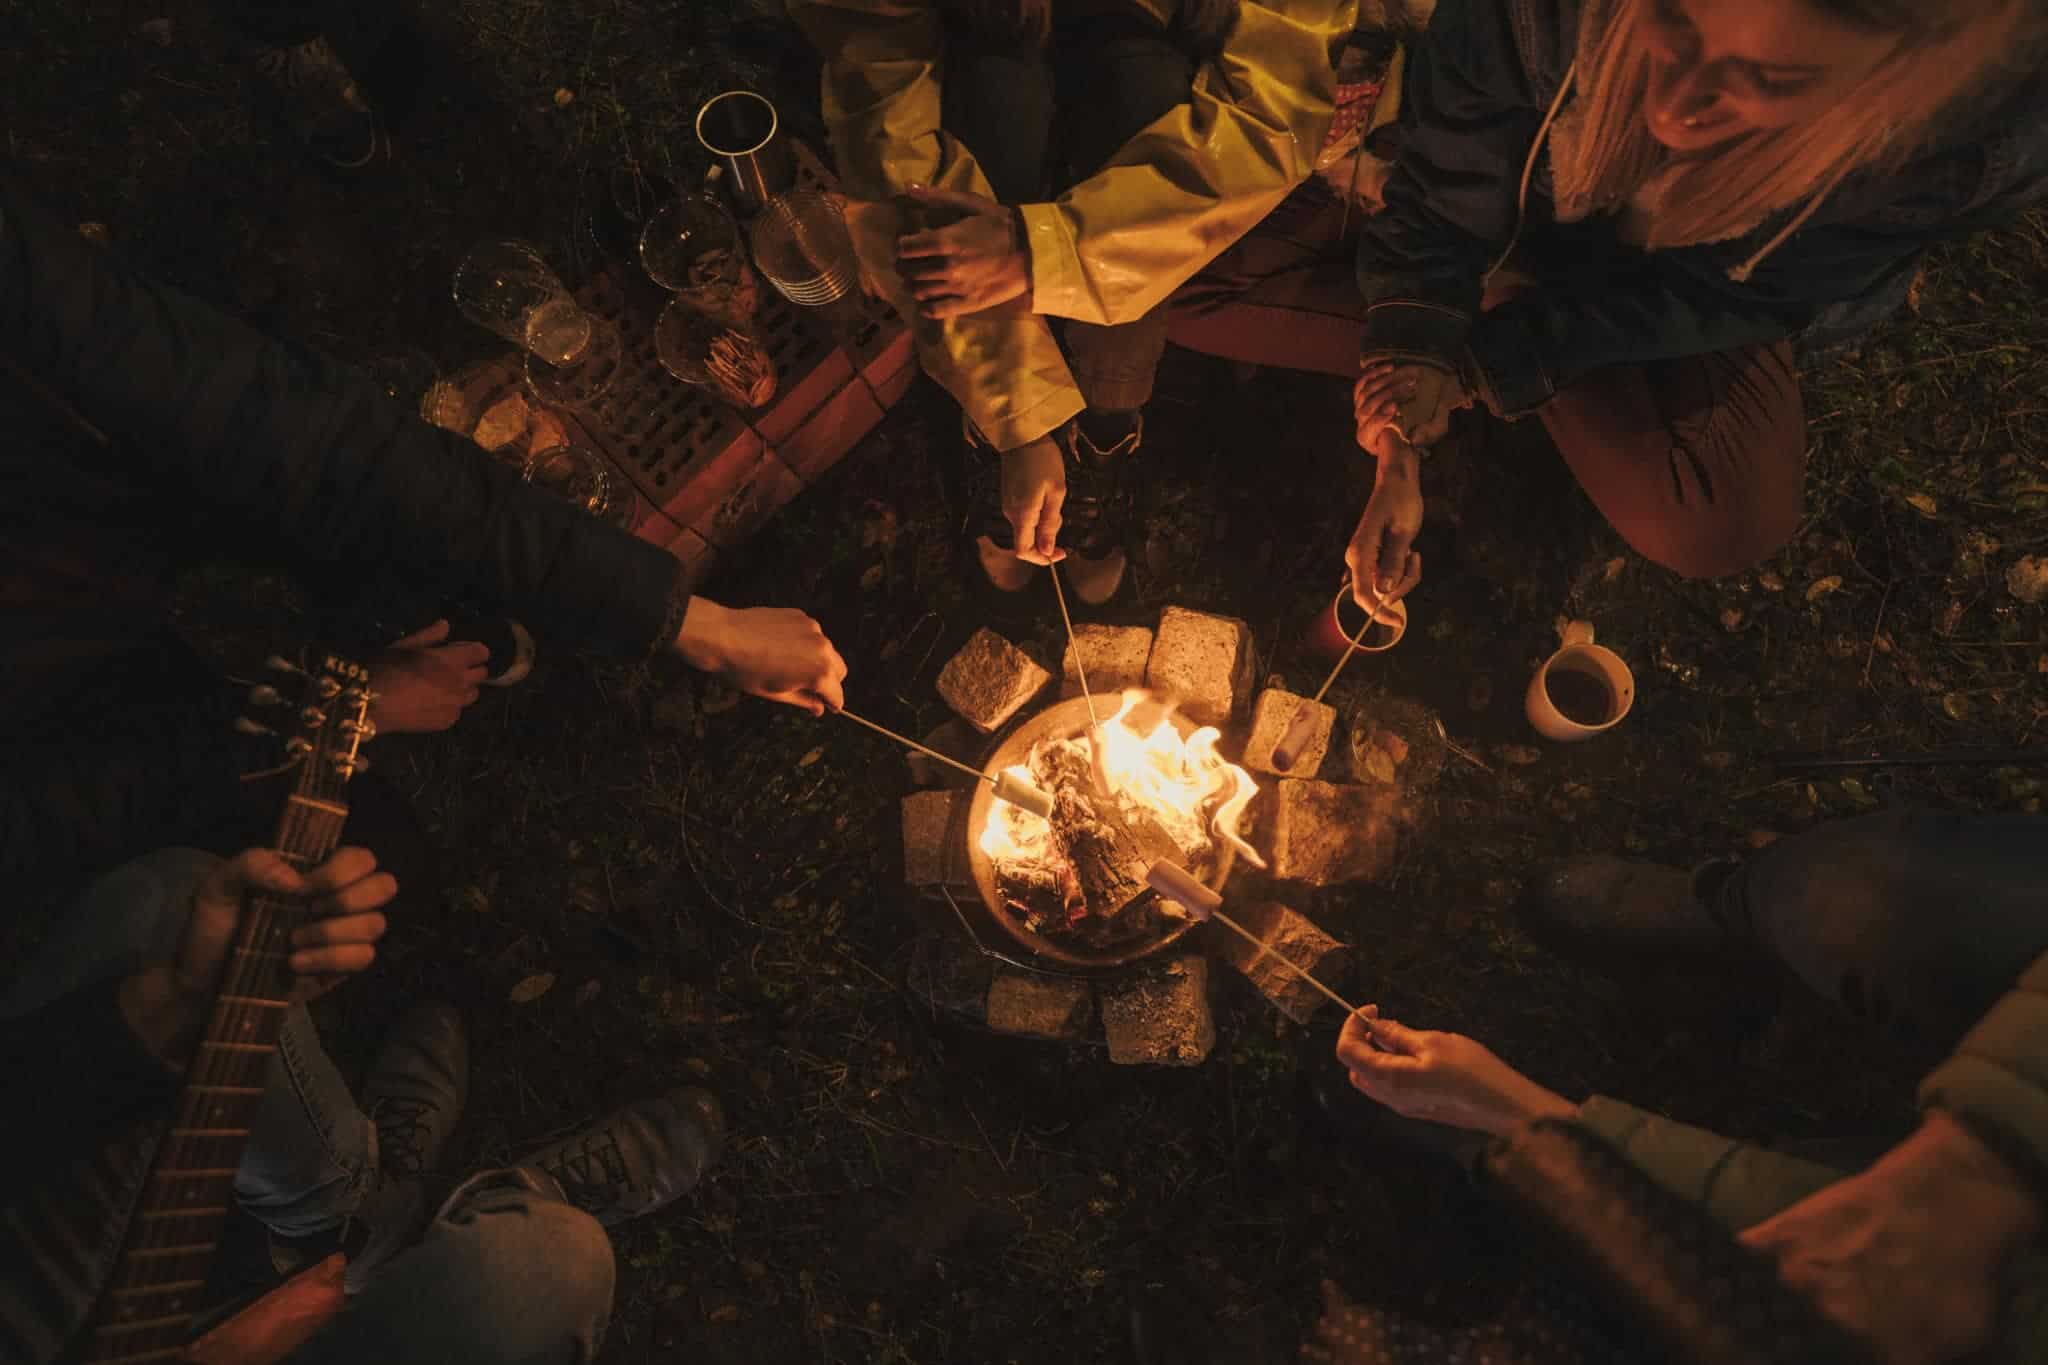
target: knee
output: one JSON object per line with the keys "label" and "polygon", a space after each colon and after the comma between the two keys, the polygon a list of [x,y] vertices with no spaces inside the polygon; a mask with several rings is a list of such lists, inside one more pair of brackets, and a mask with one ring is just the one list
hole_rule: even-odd
{"label": "knee", "polygon": [[443,1316],[442,1331],[451,1340],[460,1340],[473,1358],[510,1362],[538,1362],[593,1358],[609,1317],[615,1281],[614,1255],[606,1232],[594,1218],[566,1203],[510,1190],[493,1190],[476,1197],[467,1208],[433,1229],[420,1247],[385,1271],[385,1278],[409,1281],[407,1298],[416,1306],[432,1303]]}
{"label": "knee", "polygon": [[1662,515],[1626,524],[1616,521],[1616,529],[1642,556],[1688,579],[1715,579],[1733,576],[1756,566],[1785,546],[1796,532],[1802,513],[1802,492],[1796,484],[1790,490],[1760,489],[1728,489],[1713,501],[1697,505],[1678,503]]}

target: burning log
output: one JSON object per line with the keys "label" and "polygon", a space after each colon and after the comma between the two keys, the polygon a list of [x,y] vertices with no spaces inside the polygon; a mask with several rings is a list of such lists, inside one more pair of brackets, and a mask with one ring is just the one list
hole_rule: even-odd
{"label": "burning log", "polygon": [[1160,858],[1177,859],[1184,855],[1172,837],[1147,813],[1100,791],[1095,785],[1089,760],[1074,749],[1065,748],[1047,753],[1047,788],[1055,793],[1051,824],[1054,843],[1074,869],[1087,910],[1100,917],[1114,917],[1149,889],[1146,878],[1151,865]]}

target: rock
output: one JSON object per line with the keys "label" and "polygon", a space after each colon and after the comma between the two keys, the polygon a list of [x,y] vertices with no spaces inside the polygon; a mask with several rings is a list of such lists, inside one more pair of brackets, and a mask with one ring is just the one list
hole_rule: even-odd
{"label": "rock", "polygon": [[1155,637],[1149,628],[1087,624],[1076,627],[1073,641],[1062,655],[1061,698],[1083,695],[1075,658],[1077,650],[1085,670],[1089,691],[1098,699],[1110,698],[1105,716],[1119,704],[1118,694],[1124,689],[1144,686],[1148,661]]}
{"label": "rock", "polygon": [[1199,724],[1221,726],[1250,703],[1253,680],[1253,653],[1251,632],[1245,621],[1170,606],[1164,610],[1146,669],[1146,684]]}
{"label": "rock", "polygon": [[1087,980],[1004,967],[996,970],[986,998],[986,1021],[990,1029],[1002,1033],[1054,1041],[1074,1041],[1085,1037],[1094,1016],[1094,993]]}
{"label": "rock", "polygon": [[956,713],[982,733],[992,733],[1008,721],[1050,681],[1051,675],[1015,645],[988,628],[981,628],[943,668],[936,683],[940,695]]}
{"label": "rock", "polygon": [[1360,786],[1301,780],[1281,780],[1274,788],[1267,824],[1271,843],[1271,872],[1276,878],[1318,886],[1377,878],[1390,867],[1398,846],[1398,829],[1402,821],[1399,789],[1388,785]]}
{"label": "rock", "polygon": [[[1350,950],[1295,910],[1276,902],[1264,902],[1238,914],[1238,923],[1267,947],[1335,990],[1350,962]],[[1234,933],[1220,940],[1222,958],[1244,975],[1273,1005],[1297,1023],[1306,1023],[1327,1001],[1327,997]]]}
{"label": "rock", "polygon": [[973,883],[967,860],[963,822],[968,799],[965,793],[947,790],[916,792],[901,798],[905,881],[912,887],[926,889],[941,886],[965,886]]}
{"label": "rock", "polygon": [[1179,956],[1100,987],[1100,1006],[1110,1057],[1114,1063],[1191,1066],[1204,1061],[1215,1043],[1215,1028],[1207,994],[1209,963],[1197,953]]}
{"label": "rock", "polygon": [[[1244,747],[1243,766],[1254,771],[1306,779],[1315,776],[1328,750],[1336,719],[1335,708],[1275,687],[1260,691],[1253,709],[1251,733]],[[1273,750],[1304,710],[1314,715],[1314,723],[1291,766],[1283,770],[1273,765]]]}

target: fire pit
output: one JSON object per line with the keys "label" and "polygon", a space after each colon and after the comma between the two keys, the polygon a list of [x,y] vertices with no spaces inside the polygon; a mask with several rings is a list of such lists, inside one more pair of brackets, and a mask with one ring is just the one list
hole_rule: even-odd
{"label": "fire pit", "polygon": [[1193,722],[1134,688],[1118,699],[1096,698],[1105,744],[1101,765],[1108,789],[1096,782],[1088,700],[1072,697],[1028,718],[999,745],[984,768],[992,777],[1012,769],[1055,797],[1050,822],[994,797],[989,786],[977,786],[964,822],[968,864],[982,899],[997,927],[1035,956],[1068,969],[1115,969],[1164,952],[1195,924],[1143,884],[1152,858],[1169,857],[1221,891],[1240,855],[1258,865],[1259,857],[1238,835],[1238,822],[1258,789],[1249,773],[1216,753],[1217,730]]}

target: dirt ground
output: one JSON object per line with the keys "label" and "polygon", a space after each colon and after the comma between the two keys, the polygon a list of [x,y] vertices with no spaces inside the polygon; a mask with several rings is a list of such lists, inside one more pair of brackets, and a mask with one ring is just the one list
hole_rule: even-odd
{"label": "dirt ground", "polygon": [[[325,1021],[345,1064],[359,1067],[384,1020],[422,994],[454,999],[471,1019],[477,1071],[453,1166],[492,1162],[643,1092],[694,1081],[718,1091],[733,1120],[729,1154],[697,1195],[619,1233],[619,1298],[606,1361],[1124,1362],[1131,1294],[1163,1285],[1254,1360],[1287,1360],[1327,1276],[1365,1300],[1482,1319],[1525,1270],[1460,1178],[1415,1156],[1336,1141],[1302,1119],[1302,1080],[1329,1057],[1231,979],[1218,989],[1220,1043],[1207,1066],[1179,1072],[1112,1068],[1101,1051],[1021,1044],[934,1019],[900,984],[925,912],[902,888],[896,802],[912,785],[905,763],[872,735],[729,694],[673,670],[548,655],[531,685],[485,698],[449,736],[382,748],[447,851],[448,898],[394,928],[379,975],[329,999]],[[2048,616],[2007,591],[2012,561],[2048,550],[2048,223],[2038,220],[1932,256],[1914,314],[1806,373],[1813,446],[1806,519],[1793,543],[1755,573],[1692,584],[1638,560],[1601,524],[1533,429],[1476,434],[1461,457],[1433,464],[1429,569],[1408,640],[1346,681],[1425,702],[1484,767],[1453,757],[1390,877],[1303,904],[1358,949],[1352,989],[1408,1023],[1468,1032],[1566,1095],[1600,1092],[1771,1143],[1902,1130],[1925,1058],[1835,1017],[1764,971],[1620,976],[1569,961],[1531,940],[1519,904],[1542,859],[1599,850],[1691,863],[1900,800],[1966,810],[2038,810],[2041,768],[1901,770],[1893,783],[1781,777],[1767,754],[1828,747],[2013,748],[2048,722]],[[8,158],[66,211],[164,275],[276,331],[363,362],[422,351],[448,370],[492,348],[447,302],[453,262],[486,234],[531,237],[574,278],[593,264],[578,229],[586,176],[630,156],[695,177],[688,117],[705,94],[739,81],[776,91],[795,129],[815,129],[810,59],[781,23],[737,0],[455,0],[411,17],[413,37],[364,63],[396,120],[396,164],[347,183],[317,171],[243,96],[218,23],[202,4],[0,4]],[[1154,540],[1115,619],[1143,620],[1172,601],[1249,619],[1265,671],[1311,687],[1319,670],[1290,643],[1341,572],[1341,547],[1368,487],[1338,383],[1229,368],[1173,353],[1145,455]],[[709,585],[721,601],[805,605],[851,662],[850,702],[919,734],[945,719],[933,677],[987,612],[963,586],[957,416],[922,382],[874,434]],[[1537,748],[1520,715],[1520,691],[1565,617],[1589,619],[1638,672],[1635,714],[1597,744]],[[273,579],[219,574],[188,594],[195,628],[255,632],[288,626],[294,598]],[[1010,633],[1053,649],[1058,618],[1035,603]],[[538,975],[553,985],[523,1005],[508,997]]]}

